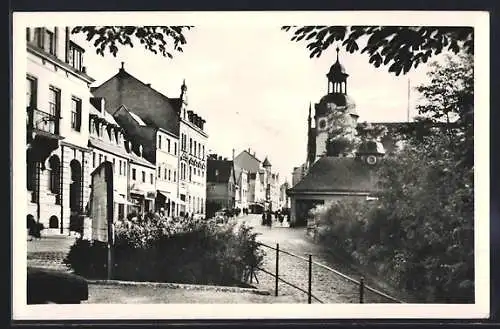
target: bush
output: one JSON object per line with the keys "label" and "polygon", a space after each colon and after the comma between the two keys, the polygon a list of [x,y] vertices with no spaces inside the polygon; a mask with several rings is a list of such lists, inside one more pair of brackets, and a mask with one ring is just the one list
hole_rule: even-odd
{"label": "bush", "polygon": [[460,168],[450,152],[446,137],[442,137],[425,146],[429,149],[408,147],[396,156],[385,159],[379,166],[382,188],[377,201],[342,201],[314,212],[316,219],[320,224],[318,241],[350,261],[373,270],[378,276],[386,278],[393,282],[396,287],[407,291],[427,302],[450,303],[470,303],[474,301],[474,222],[473,169]]}
{"label": "bush", "polygon": [[[248,226],[240,226],[237,231],[234,225],[219,227],[211,222],[180,219],[170,221],[154,216],[139,223],[128,223],[117,227],[115,231],[115,245],[113,249],[114,263],[113,278],[121,280],[169,282],[204,284],[233,285],[241,282],[247,266],[260,266],[264,255],[256,241],[256,235]],[[105,278],[107,254],[105,245],[79,239],[71,248],[65,261],[76,273],[86,277]]]}

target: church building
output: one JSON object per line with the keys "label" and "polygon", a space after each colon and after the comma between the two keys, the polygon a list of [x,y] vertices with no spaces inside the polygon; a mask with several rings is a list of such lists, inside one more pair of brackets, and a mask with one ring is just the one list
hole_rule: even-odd
{"label": "church building", "polygon": [[[328,84],[327,92],[314,107],[314,115],[309,106],[307,154],[305,163],[297,168],[301,168],[301,174],[297,174],[296,180],[291,188],[287,190],[291,205],[291,225],[296,226],[305,225],[309,216],[309,211],[318,205],[327,204],[343,199],[369,199],[372,194],[377,191],[376,167],[383,157],[385,152],[382,142],[375,140],[365,140],[354,150],[342,147],[343,143],[348,144],[354,141],[359,116],[356,111],[356,105],[353,99],[347,93],[348,75],[344,66],[340,63],[337,49],[337,59],[326,75]],[[338,136],[332,136],[332,132],[336,132]]]}

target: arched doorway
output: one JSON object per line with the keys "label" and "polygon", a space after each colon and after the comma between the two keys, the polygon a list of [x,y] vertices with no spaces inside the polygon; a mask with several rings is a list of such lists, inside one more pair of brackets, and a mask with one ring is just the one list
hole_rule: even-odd
{"label": "arched doorway", "polygon": [[74,158],[70,163],[71,178],[70,187],[70,230],[73,231],[79,232],[83,229],[82,224],[80,220],[82,213],[82,169],[81,165],[79,161]]}

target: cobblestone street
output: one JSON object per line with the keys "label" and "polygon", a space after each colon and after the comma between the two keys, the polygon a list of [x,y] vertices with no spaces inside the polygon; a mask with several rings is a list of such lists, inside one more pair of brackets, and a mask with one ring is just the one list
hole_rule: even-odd
{"label": "cobblestone street", "polygon": [[[330,264],[324,251],[307,238],[305,228],[295,228],[283,227],[278,223],[274,222],[272,228],[261,225],[261,215],[250,215],[239,219],[240,223],[246,222],[249,226],[253,226],[256,232],[261,233],[257,240],[275,248],[278,242],[281,250],[287,251],[302,257],[307,258],[309,254],[313,255],[312,260],[336,269],[334,265]],[[332,272],[315,265],[312,265],[312,294],[325,303],[359,303],[359,287]],[[279,276],[285,280],[307,291],[308,287],[308,262],[280,252],[279,261]],[[292,296],[300,303],[307,303],[307,294],[300,291],[280,281],[278,291],[280,296]],[[269,290],[274,293],[275,281],[274,277],[261,271],[257,271],[258,284],[252,283],[259,288]],[[266,253],[264,269],[275,274],[276,251],[268,248],[264,248]],[[365,303],[372,303],[389,302],[377,296],[369,291],[365,291]],[[319,302],[313,298],[312,303]],[[354,279],[359,280],[355,275]]]}

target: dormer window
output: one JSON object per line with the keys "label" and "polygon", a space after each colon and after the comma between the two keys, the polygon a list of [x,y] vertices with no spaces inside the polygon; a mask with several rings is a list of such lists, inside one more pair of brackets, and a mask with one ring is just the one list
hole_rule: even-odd
{"label": "dormer window", "polygon": [[74,42],[70,41],[68,52],[68,63],[74,68],[78,71],[82,71],[83,69],[83,54],[84,50]]}

